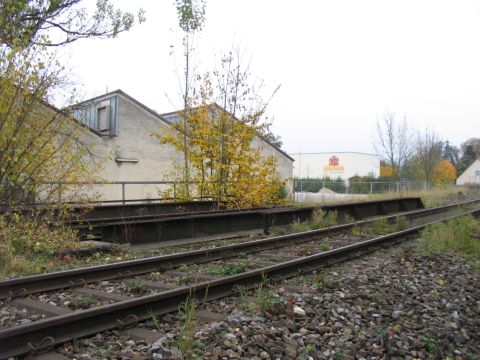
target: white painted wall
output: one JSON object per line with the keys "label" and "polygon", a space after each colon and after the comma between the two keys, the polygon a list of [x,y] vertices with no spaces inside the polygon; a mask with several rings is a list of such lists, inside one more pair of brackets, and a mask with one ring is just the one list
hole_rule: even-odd
{"label": "white painted wall", "polygon": [[480,159],[477,159],[472,163],[470,167],[469,167],[457,178],[456,183],[457,185],[476,184],[480,184]]}
{"label": "white painted wall", "polygon": [[[353,152],[330,152],[326,153],[305,153],[289,154],[295,159],[294,166],[294,176],[298,178],[320,178],[327,177],[335,178],[339,177],[345,180],[354,176],[363,176],[372,175],[377,178],[380,174],[380,157],[376,155]],[[339,166],[330,167],[329,160],[332,156],[336,156],[339,161]]]}

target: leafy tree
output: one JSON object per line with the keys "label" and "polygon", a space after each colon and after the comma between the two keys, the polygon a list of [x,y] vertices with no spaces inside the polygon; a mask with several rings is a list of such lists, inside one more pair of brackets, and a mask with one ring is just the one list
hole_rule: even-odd
{"label": "leafy tree", "polygon": [[280,149],[282,147],[283,143],[280,136],[275,134],[269,130],[267,130],[261,134],[263,138],[273,145]]}
{"label": "leafy tree", "polygon": [[[130,13],[121,11],[113,6],[109,0],[98,0],[93,15],[86,8],[81,6],[82,0],[1,0],[0,5],[0,42],[7,45],[11,48],[28,46],[32,44],[50,46],[57,46],[71,43],[82,38],[108,38],[117,36],[121,32],[129,30],[135,22],[135,16]],[[144,12],[140,8],[137,18],[140,23],[144,21]]]}
{"label": "leafy tree", "polygon": [[470,154],[471,156],[475,158],[475,159],[480,158],[480,138],[471,138],[469,139],[460,145],[461,149],[464,154],[467,152],[467,147]]}
{"label": "leafy tree", "polygon": [[[179,22],[179,26],[184,33],[183,40],[183,54],[185,62],[184,70],[183,107],[184,105],[183,116],[183,128],[188,129],[188,118],[190,114],[190,105],[189,100],[190,94],[190,90],[192,86],[192,71],[191,58],[193,50],[193,40],[195,33],[201,31],[205,20],[205,0],[175,0],[176,9]],[[184,166],[183,170],[184,176],[183,182],[185,183],[187,195],[189,192],[189,183],[190,179],[189,172],[189,149],[187,132],[183,131],[183,144]]]}
{"label": "leafy tree", "polygon": [[388,164],[384,161],[381,161],[380,164],[380,177],[383,178],[391,178],[393,175],[393,170],[392,166],[386,165]]}
{"label": "leafy tree", "polygon": [[448,140],[444,143],[442,143],[442,158],[448,160],[451,164],[456,165],[456,164],[459,160],[459,155],[460,151],[458,147],[450,145],[449,141]]}
{"label": "leafy tree", "polygon": [[71,187],[67,189],[63,182],[89,181],[93,171],[88,157],[89,151],[82,139],[83,129],[66,114],[55,109],[46,103],[50,91],[57,86],[61,70],[51,57],[42,61],[43,47],[31,47],[27,50],[3,52],[0,61],[0,185],[1,202],[4,207],[9,207],[18,202],[40,198],[45,201],[54,201],[77,194]]}
{"label": "leafy tree", "polygon": [[[183,135],[188,133],[188,159],[190,170],[189,181],[195,184],[195,193],[215,199],[219,204],[224,203],[231,207],[237,208],[263,205],[280,202],[279,190],[284,183],[278,179],[274,157],[261,157],[260,149],[252,147],[252,142],[257,134],[265,125],[262,120],[266,105],[257,97],[247,81],[248,71],[240,66],[230,54],[222,59],[222,71],[204,75],[196,92],[197,96],[189,99],[190,112],[185,116],[185,122],[178,122],[174,124],[171,132],[167,134],[156,134],[162,142],[173,145],[179,151],[184,151]],[[170,176],[175,180],[184,179],[183,169],[176,168]],[[183,193],[185,197],[191,196],[192,192],[184,188]]]}
{"label": "leafy tree", "polygon": [[[87,132],[72,117],[48,104],[54,91],[63,88],[67,77],[62,66],[56,60],[47,46],[62,45],[86,37],[111,37],[129,28],[134,23],[130,16],[113,9],[107,0],[98,1],[96,14],[90,18],[84,8],[78,8],[79,0],[2,0],[0,4],[0,208],[5,211],[0,216],[0,273],[21,272],[20,268],[27,268],[27,272],[40,271],[37,261],[43,261],[43,266],[48,267],[55,253],[66,246],[72,246],[71,241],[75,239],[75,232],[58,222],[58,216],[69,212],[68,204],[64,203],[54,209],[50,207],[37,207],[27,214],[16,212],[25,201],[40,200],[46,203],[81,200],[82,190],[89,190],[75,185],[82,181],[92,183],[98,165],[92,161],[86,140]],[[56,38],[63,35],[57,42],[48,38],[49,34]]]}
{"label": "leafy tree", "polygon": [[433,181],[437,183],[451,183],[455,181],[457,173],[456,172],[455,166],[449,161],[447,159],[443,159],[436,164],[433,176]]}

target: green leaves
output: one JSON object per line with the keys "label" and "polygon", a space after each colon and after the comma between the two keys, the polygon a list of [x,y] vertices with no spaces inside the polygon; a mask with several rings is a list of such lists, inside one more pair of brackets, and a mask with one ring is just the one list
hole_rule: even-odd
{"label": "green leaves", "polygon": [[176,6],[179,23],[179,27],[185,32],[190,33],[198,31],[202,29],[205,19],[205,0],[176,0]]}
{"label": "green leaves", "polygon": [[[136,16],[128,12],[123,12],[113,6],[110,0],[98,0],[95,12],[91,13],[84,7],[79,6],[82,0],[1,0],[0,5],[0,43],[5,44],[11,48],[19,47],[24,48],[34,44],[49,46],[57,46],[67,44],[82,38],[112,38],[124,31],[128,31],[134,24],[136,19],[140,24],[145,21],[145,13],[141,8]],[[51,41],[50,34],[55,39],[55,41]]]}

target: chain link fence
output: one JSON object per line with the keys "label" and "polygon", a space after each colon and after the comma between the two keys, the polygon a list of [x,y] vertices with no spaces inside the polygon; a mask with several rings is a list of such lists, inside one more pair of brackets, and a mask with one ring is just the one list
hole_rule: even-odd
{"label": "chain link fence", "polygon": [[374,194],[402,193],[406,193],[414,191],[420,191],[428,188],[427,184],[423,181],[402,180],[400,181],[325,181],[321,179],[294,179],[293,185],[294,189],[294,193],[293,197],[295,202],[315,201],[324,201],[332,199],[347,199],[364,198]]}

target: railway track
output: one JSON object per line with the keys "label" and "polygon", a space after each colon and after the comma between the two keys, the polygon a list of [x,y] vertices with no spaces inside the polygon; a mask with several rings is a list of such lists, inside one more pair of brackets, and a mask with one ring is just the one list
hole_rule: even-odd
{"label": "railway track", "polygon": [[[192,294],[203,301],[230,295],[236,286],[250,286],[262,280],[265,275],[274,281],[313,271],[332,263],[360,255],[416,235],[424,227],[441,220],[430,221],[394,233],[376,237],[361,234],[345,236],[344,232],[374,223],[379,218],[322,229],[215,248],[86,268],[39,275],[0,282],[0,298],[11,306],[20,306],[44,313],[50,318],[0,330],[0,359],[7,358],[45,350],[74,338],[87,336],[110,329],[136,326],[138,322],[149,318],[151,313],[163,314],[177,310],[179,304]],[[31,296],[41,292],[70,288],[68,291],[103,299],[104,304],[96,308],[74,311],[40,301]],[[480,199],[468,202],[410,212],[380,218],[386,221],[393,221],[400,215],[409,220],[430,217],[442,213],[456,211],[452,218],[461,214],[480,213],[478,206]],[[133,279],[144,288],[150,289],[147,295],[131,298],[117,292],[104,292],[102,286],[94,285],[106,279],[110,282],[115,279]],[[222,269],[235,269],[236,264],[241,263],[245,258],[251,266],[245,266],[245,271],[238,274],[223,273],[211,268],[209,273],[207,264],[218,263]],[[190,281],[183,282],[182,272],[173,269],[189,267],[197,271],[196,277],[190,272]],[[148,278],[137,278],[142,274],[150,274]],[[473,210],[460,210],[475,206]],[[239,262],[233,262],[232,258],[239,258]]]}

